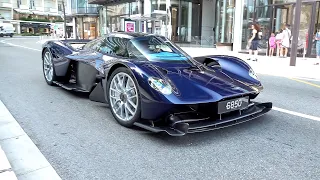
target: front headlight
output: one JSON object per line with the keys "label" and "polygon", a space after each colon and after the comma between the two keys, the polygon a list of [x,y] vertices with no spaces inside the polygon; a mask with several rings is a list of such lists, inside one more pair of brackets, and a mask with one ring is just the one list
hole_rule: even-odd
{"label": "front headlight", "polygon": [[154,89],[162,93],[162,94],[169,95],[172,93],[172,88],[169,83],[168,83],[162,79],[154,77],[149,77],[148,80],[149,85]]}
{"label": "front headlight", "polygon": [[253,70],[253,69],[250,68],[249,73],[250,76],[255,79],[258,80],[258,76],[257,75]]}

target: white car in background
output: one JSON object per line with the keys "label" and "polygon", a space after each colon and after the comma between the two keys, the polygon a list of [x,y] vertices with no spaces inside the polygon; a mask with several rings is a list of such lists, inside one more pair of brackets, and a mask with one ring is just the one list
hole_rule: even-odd
{"label": "white car in background", "polygon": [[13,24],[9,23],[0,23],[0,37],[7,36],[13,37],[13,36],[15,29],[13,26]]}

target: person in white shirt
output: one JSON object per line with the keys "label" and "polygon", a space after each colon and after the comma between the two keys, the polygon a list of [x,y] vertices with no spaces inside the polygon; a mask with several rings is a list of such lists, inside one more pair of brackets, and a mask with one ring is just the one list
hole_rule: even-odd
{"label": "person in white shirt", "polygon": [[288,51],[288,50],[290,47],[291,31],[288,27],[288,25],[285,25],[283,28],[283,34],[282,45],[282,49],[280,53],[280,54],[282,54],[281,52],[285,51],[284,52],[283,57],[287,57]]}

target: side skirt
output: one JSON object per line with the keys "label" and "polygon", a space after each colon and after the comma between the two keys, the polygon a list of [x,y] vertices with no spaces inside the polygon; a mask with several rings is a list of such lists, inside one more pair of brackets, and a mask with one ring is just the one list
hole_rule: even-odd
{"label": "side skirt", "polygon": [[102,84],[102,82],[98,82],[100,83],[96,83],[98,84],[94,87],[89,96],[89,99],[92,101],[104,103],[107,103],[105,99],[104,92]]}
{"label": "side skirt", "polygon": [[64,83],[66,84],[57,81],[53,81],[53,83],[67,90],[72,91],[79,92],[83,92],[88,93],[89,91],[82,89],[79,87],[74,83]]}

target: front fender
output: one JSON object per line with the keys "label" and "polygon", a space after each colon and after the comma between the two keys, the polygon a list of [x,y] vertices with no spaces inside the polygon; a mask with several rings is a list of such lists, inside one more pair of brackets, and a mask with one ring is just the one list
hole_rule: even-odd
{"label": "front fender", "polygon": [[[232,56],[219,55],[215,55],[213,56],[208,56],[208,58],[211,58],[218,62],[221,67],[221,70],[225,73],[229,75],[229,76],[242,82],[247,83],[251,85],[261,86],[262,89],[262,86],[260,81],[258,78],[254,78],[252,75],[253,74],[256,76],[253,70],[250,66],[250,65],[246,63],[246,62],[239,58]],[[252,74],[250,75],[250,70]]]}
{"label": "front fender", "polygon": [[[103,84],[104,94],[108,93],[107,90],[107,84],[113,71],[119,67],[124,67],[129,68],[135,79],[138,84],[138,89],[140,94],[141,104],[141,119],[154,119],[160,116],[171,108],[173,105],[165,103],[166,98],[161,94],[155,90],[151,88],[151,87],[148,83],[148,79],[150,76],[157,77],[161,77],[161,75],[147,67],[145,62],[140,62],[142,63],[136,62],[134,63],[130,61],[126,61],[124,62],[119,62],[106,66],[105,73],[105,77],[107,77],[103,79]],[[107,103],[108,101],[107,96],[105,96]]]}
{"label": "front fender", "polygon": [[66,74],[70,63],[70,59],[66,58],[66,56],[73,53],[73,51],[69,48],[59,41],[48,41],[43,45],[42,50],[42,56],[45,49],[49,50],[52,55],[53,59],[53,63],[55,70],[56,75],[59,76],[65,76]]}

